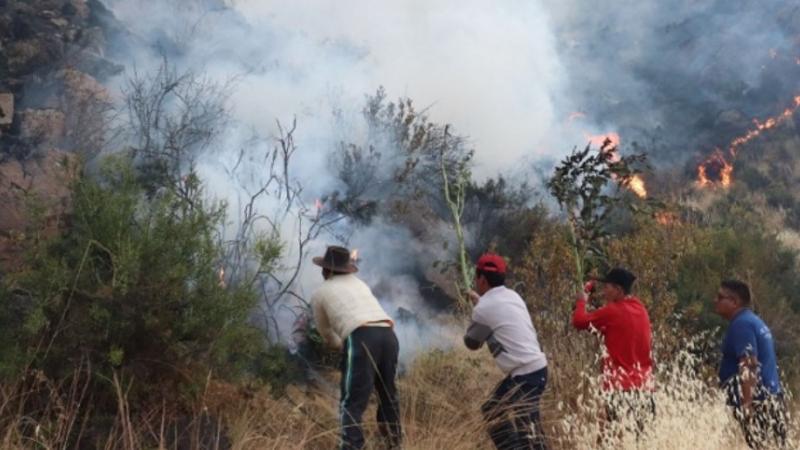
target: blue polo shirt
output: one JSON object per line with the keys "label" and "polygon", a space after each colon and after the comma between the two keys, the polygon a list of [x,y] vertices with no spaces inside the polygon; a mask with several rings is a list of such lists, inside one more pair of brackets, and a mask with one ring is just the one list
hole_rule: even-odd
{"label": "blue polo shirt", "polygon": [[[739,372],[739,359],[747,355],[756,357],[759,364],[759,381],[758,385],[762,395],[758,395],[758,391],[754,394],[755,398],[763,397],[763,393],[778,394],[782,392],[778,372],[774,343],[771,332],[765,323],[752,310],[745,308],[734,316],[730,323],[722,344],[722,359],[719,370],[720,385],[728,385]],[[739,403],[738,394],[732,399],[735,404]]]}

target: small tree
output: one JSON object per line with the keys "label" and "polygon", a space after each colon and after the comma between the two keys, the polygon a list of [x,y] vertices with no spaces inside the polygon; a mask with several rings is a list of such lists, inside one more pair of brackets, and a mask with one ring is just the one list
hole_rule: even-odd
{"label": "small tree", "polygon": [[221,283],[215,268],[222,254],[214,235],[224,213],[222,206],[204,202],[201,187],[195,176],[189,198],[167,192],[146,201],[145,189],[138,181],[130,159],[122,156],[107,159],[98,179],[82,178],[75,187],[72,225],[65,235],[52,241],[31,241],[30,269],[7,277],[1,316],[17,315],[20,321],[2,326],[15,329],[16,342],[3,344],[2,351],[28,355],[28,359],[19,369],[31,368],[42,370],[48,376],[59,379],[87,360],[100,383],[94,386],[97,399],[113,397],[110,385],[100,380],[136,378],[136,393],[155,389],[168,396],[179,392],[175,387],[192,388],[212,372],[221,377],[236,377],[249,367],[261,350],[261,335],[248,321],[257,298],[249,287],[228,288]]}
{"label": "small tree", "polygon": [[124,90],[127,119],[123,123],[121,134],[130,144],[139,177],[150,195],[162,188],[170,189],[179,195],[188,196],[191,186],[186,175],[192,172],[196,157],[212,144],[231,119],[225,103],[229,88],[193,72],[179,72],[165,59],[156,72],[146,75],[134,73]]}
{"label": "small tree", "polygon": [[[287,313],[299,324],[310,311],[310,304],[296,289],[296,283],[308,259],[308,246],[323,233],[330,231],[344,216],[330,205],[330,198],[310,203],[303,197],[303,185],[291,172],[292,158],[298,150],[294,136],[298,124],[293,120],[288,128],[277,122],[278,133],[263,157],[253,157],[252,148],[242,151],[236,164],[228,170],[231,178],[239,182],[243,200],[238,214],[231,217],[235,225],[234,236],[222,237],[221,243],[225,251],[221,264],[224,268],[222,275],[226,283],[250,287],[259,293],[258,315],[267,340],[280,346],[296,324],[287,327],[279,318],[280,313]],[[293,227],[294,239],[282,240],[281,231],[287,226]],[[258,162],[243,171],[240,163],[245,157]]]}
{"label": "small tree", "polygon": [[447,148],[450,143],[449,125],[444,128],[440,154],[440,162],[443,196],[450,213],[457,241],[457,263],[461,280],[456,282],[459,295],[459,306],[465,308],[467,304],[463,293],[472,288],[473,269],[468,259],[467,251],[462,220],[465,208],[465,202],[467,190],[471,177],[469,167],[470,155],[454,160],[447,161]]}
{"label": "small tree", "polygon": [[598,151],[594,151],[589,144],[581,151],[575,150],[556,167],[553,177],[547,183],[547,187],[567,216],[570,234],[569,240],[574,252],[576,275],[576,283],[579,287],[587,274],[605,265],[608,258],[604,246],[604,241],[608,236],[608,220],[615,208],[622,207],[634,208],[633,202],[624,196],[610,194],[609,189],[612,185],[618,189],[629,186],[641,171],[638,167],[646,163],[646,157],[642,154],[619,156],[617,149],[610,139],[606,139]]}

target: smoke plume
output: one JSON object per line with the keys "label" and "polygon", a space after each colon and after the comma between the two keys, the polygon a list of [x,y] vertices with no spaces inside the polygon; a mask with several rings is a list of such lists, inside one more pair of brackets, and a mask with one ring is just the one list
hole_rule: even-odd
{"label": "smoke plume", "polygon": [[[291,167],[308,203],[339,187],[329,156],[339,142],[362,142],[365,131],[361,110],[366,95],[383,85],[391,97],[407,96],[435,122],[452,124],[459,134],[468,135],[474,151],[478,179],[552,161],[597,135],[618,133],[623,149],[636,140],[659,161],[684,160],[724,144],[749,124],[751,118],[782,111],[800,88],[800,7],[776,0],[731,3],[720,0],[657,2],[568,0],[548,1],[457,2],[409,0],[401,2],[321,1],[107,0],[107,6],[125,27],[109,37],[112,56],[130,69],[146,72],[159,65],[164,55],[181,70],[204,71],[210,78],[230,87],[229,107],[235,122],[199,163],[210,192],[236,207],[242,199],[241,187],[226,174],[250,135],[276,136],[276,119],[286,124],[296,117],[298,152]],[[399,308],[427,316],[413,272],[415,254],[406,230],[382,223],[368,228],[349,227],[344,234],[364,252],[362,274],[395,315]],[[300,290],[307,295],[320,281],[315,269],[300,275]],[[328,235],[313,243],[310,251],[319,255],[334,238]],[[291,240],[295,224],[287,223],[282,229]]]}

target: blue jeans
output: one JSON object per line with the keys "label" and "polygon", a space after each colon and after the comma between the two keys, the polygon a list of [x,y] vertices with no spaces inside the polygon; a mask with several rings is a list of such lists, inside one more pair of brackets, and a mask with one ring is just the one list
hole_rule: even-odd
{"label": "blue jeans", "polygon": [[490,438],[498,450],[517,450],[530,449],[543,450],[547,448],[540,418],[539,401],[545,389],[547,381],[547,367],[531,373],[517,376],[508,376],[502,380],[493,393],[491,398],[482,406],[484,418],[488,424]]}

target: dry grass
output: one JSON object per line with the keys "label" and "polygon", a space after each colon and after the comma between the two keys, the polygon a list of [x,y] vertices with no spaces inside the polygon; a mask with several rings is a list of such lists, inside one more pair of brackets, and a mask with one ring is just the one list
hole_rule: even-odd
{"label": "dry grass", "polygon": [[[592,449],[596,448],[633,449],[747,449],[738,425],[724,402],[722,394],[704,372],[690,345],[659,361],[658,388],[654,396],[657,407],[657,418],[647,423],[644,433],[637,433],[634,421],[630,418],[611,423],[604,421],[606,395],[599,389],[595,362],[576,357],[596,350],[590,339],[564,342],[576,348],[557,345],[551,356],[551,378],[548,389],[541,403],[544,426],[552,449]],[[479,408],[502,377],[487,352],[470,352],[455,343],[452,350],[434,351],[419,356],[409,370],[400,380],[405,449],[493,449],[486,435]],[[335,447],[337,431],[335,409],[339,396],[332,387],[317,386],[306,391],[292,390],[285,399],[269,401],[266,393],[259,394],[249,405],[247,413],[231,426],[236,448],[247,449],[272,448],[313,449]],[[365,416],[365,431],[373,438],[376,432],[374,404]],[[328,379],[334,383],[337,375],[329,373]],[[797,431],[797,421],[792,419],[794,435]],[[789,448],[800,448],[794,439]]]}
{"label": "dry grass", "polygon": [[[742,433],[725,404],[722,393],[697,369],[700,363],[687,346],[668,360],[661,361],[655,398],[658,414],[638,437],[633,419],[625,419],[612,423],[604,422],[606,395],[599,389],[593,364],[578,367],[570,352],[556,353],[551,359],[552,376],[550,386],[542,401],[543,419],[551,449],[613,449],[746,449]],[[486,435],[479,408],[502,377],[487,352],[470,352],[455,344],[452,350],[429,352],[418,357],[409,371],[400,380],[405,449],[493,449]],[[283,448],[288,449],[319,449],[335,447],[337,434],[336,411],[338,395],[331,385],[314,387],[304,391],[292,389],[284,399],[272,400],[265,391],[257,395],[248,405],[246,413],[233,416],[230,427],[235,449]],[[369,437],[375,437],[374,404],[365,415],[365,429]],[[579,378],[563,379],[574,370],[579,370]],[[326,375],[333,384],[337,375],[330,373]],[[790,448],[799,448],[796,440],[791,442]]]}
{"label": "dry grass", "polygon": [[[99,436],[85,429],[90,413],[76,406],[87,398],[83,368],[69,381],[57,386],[43,379],[28,385],[36,389],[27,393],[31,399],[45,392],[51,394],[34,413],[21,414],[19,398],[7,387],[0,392],[0,413],[2,417],[2,448],[123,448],[230,448],[238,450],[261,449],[334,449],[337,442],[338,373],[324,372],[312,386],[291,387],[277,399],[266,389],[253,392],[239,386],[209,381],[201,401],[188,418],[180,419],[167,406],[133,417],[126,396],[127,384],[112,379],[117,389],[119,408],[110,430]],[[596,351],[591,338],[565,330],[564,334],[577,337],[549,343],[551,379],[542,403],[543,420],[551,449],[613,448],[618,449],[745,449],[742,434],[724,403],[721,393],[707,380],[689,347],[659,362],[656,418],[638,438],[632,420],[604,423],[605,398],[597,384],[594,360],[588,356]],[[470,352],[455,341],[452,350],[427,352],[419,355],[399,381],[404,432],[404,449],[492,449],[481,418],[480,407],[502,376],[486,351]],[[376,442],[375,404],[365,414],[365,430],[369,441]],[[794,440],[789,448],[800,448]]]}

